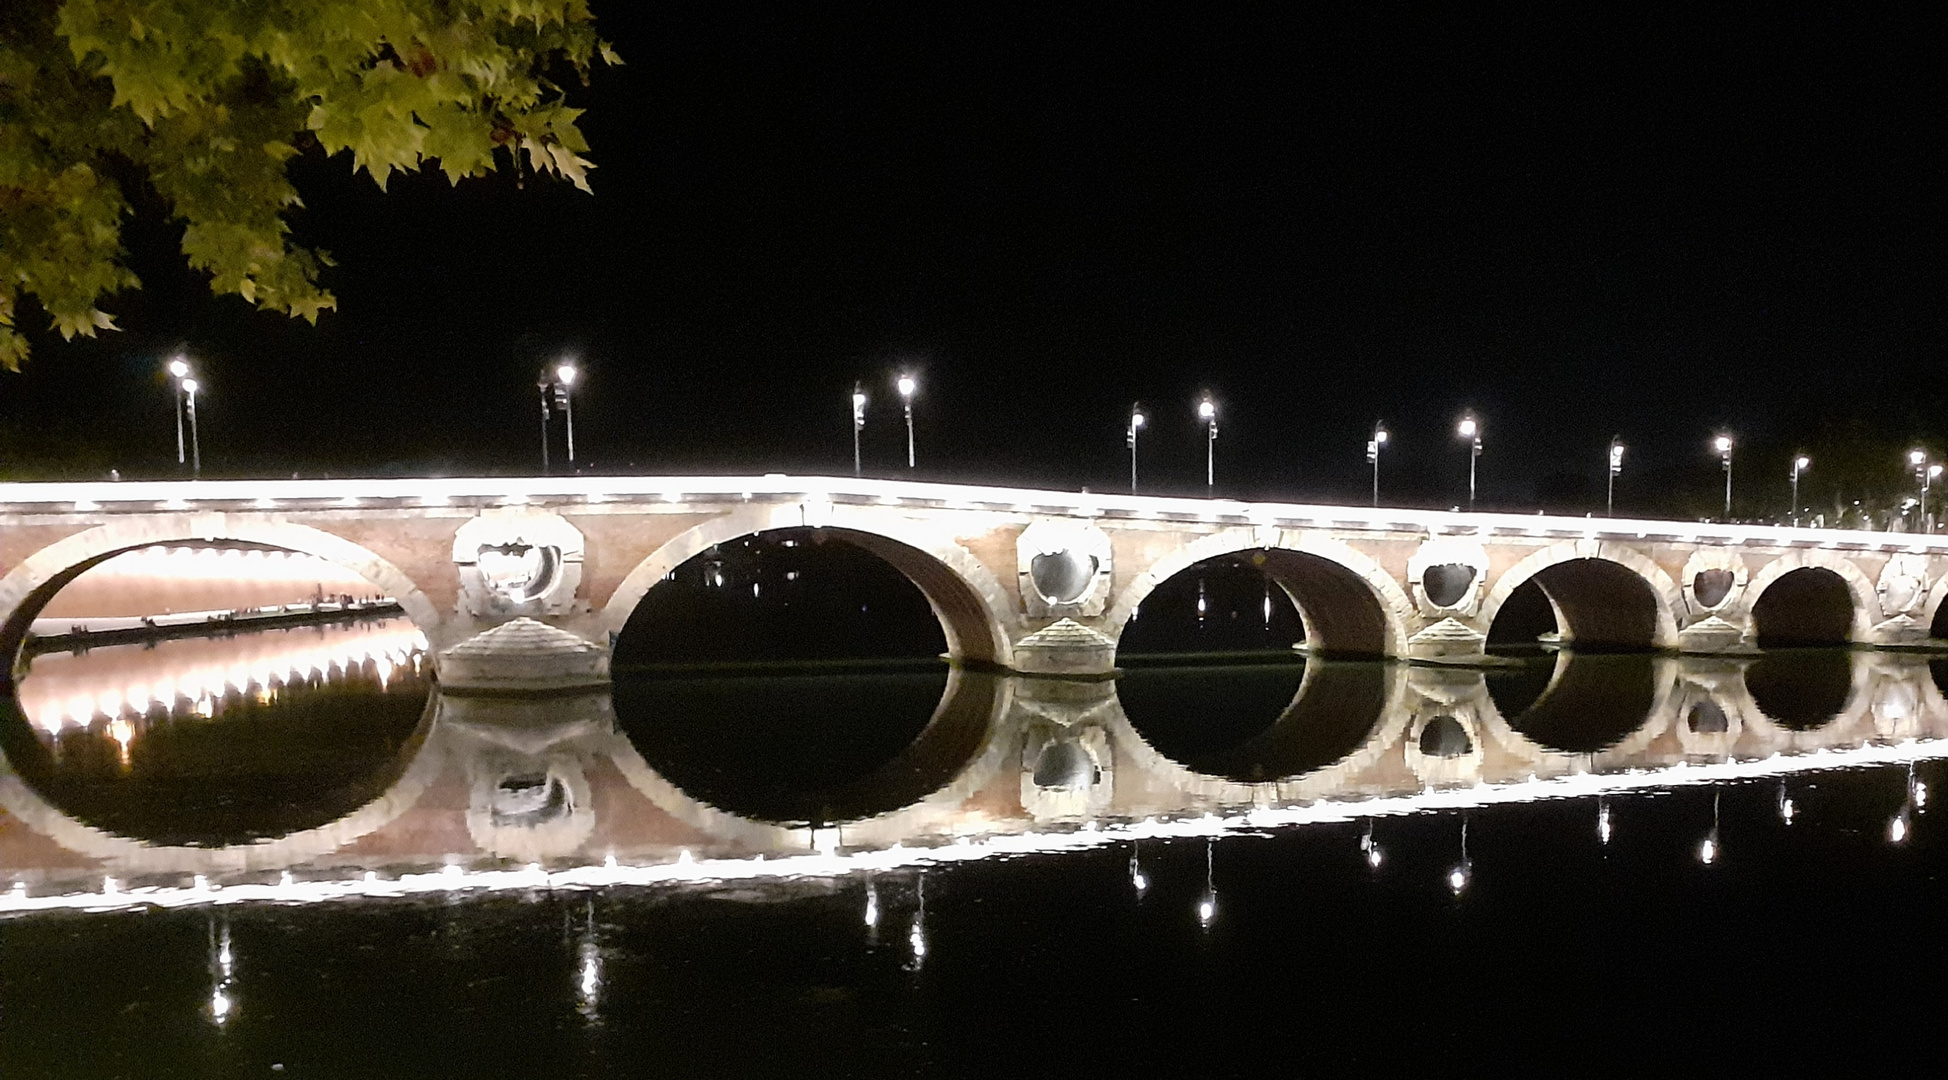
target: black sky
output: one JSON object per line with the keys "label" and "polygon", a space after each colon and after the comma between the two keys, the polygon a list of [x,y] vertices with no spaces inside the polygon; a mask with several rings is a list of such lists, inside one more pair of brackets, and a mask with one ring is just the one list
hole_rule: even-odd
{"label": "black sky", "polygon": [[314,328],[211,298],[167,257],[176,231],[151,215],[130,229],[145,292],[116,301],[124,332],[77,345],[42,337],[26,374],[0,379],[10,472],[159,475],[174,469],[170,401],[154,367],[180,341],[205,371],[204,427],[212,473],[531,472],[538,464],[535,371],[558,351],[577,353],[590,373],[576,410],[579,448],[599,471],[848,471],[851,383],[868,381],[867,470],[894,473],[903,440],[889,375],[904,363],[919,370],[921,475],[1112,490],[1128,483],[1121,429],[1133,399],[1154,414],[1142,467],[1159,490],[1201,490],[1202,449],[1191,406],[1207,386],[1222,402],[1218,487],[1225,494],[1364,500],[1366,431],[1383,416],[1396,435],[1383,480],[1395,501],[1449,504],[1464,492],[1465,459],[1451,425],[1468,406],[1484,416],[1483,501],[1511,508],[1600,509],[1603,451],[1614,433],[1632,446],[1619,508],[1708,510],[1720,479],[1704,443],[1721,424],[1739,435],[1747,514],[1783,499],[1786,455],[1811,449],[1810,500],[1829,499],[1843,476],[1857,487],[1915,437],[1948,441],[1942,410],[1942,26],[1837,6],[1751,16],[1632,9],[1599,16],[1569,5],[1492,15],[1364,5],[1358,14],[1089,7],[636,5],[597,0],[600,23],[628,61],[574,94],[595,149],[594,197],[552,182],[396,180],[387,195],[341,160],[301,160],[299,233],[334,253],[340,309]]}

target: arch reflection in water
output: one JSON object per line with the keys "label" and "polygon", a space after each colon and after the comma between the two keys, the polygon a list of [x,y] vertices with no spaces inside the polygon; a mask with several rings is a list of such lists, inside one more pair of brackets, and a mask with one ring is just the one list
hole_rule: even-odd
{"label": "arch reflection in water", "polygon": [[222,845],[281,835],[334,821],[382,794],[395,780],[423,731],[431,685],[423,637],[405,619],[391,618],[36,655],[29,660],[0,731],[9,765],[52,804],[76,819],[115,835],[162,844]]}
{"label": "arch reflection in water", "polygon": [[[22,875],[22,889],[0,895],[0,910],[411,895],[428,892],[713,882],[738,883],[852,874],[884,875],[896,870],[1017,853],[1086,849],[1110,843],[1458,811],[1473,807],[1781,777],[1809,770],[1904,763],[1948,755],[1948,708],[1921,657],[1859,652],[1848,657],[1859,692],[1845,715],[1811,732],[1766,720],[1743,689],[1744,658],[1660,661],[1653,708],[1638,731],[1598,752],[1573,752],[1544,746],[1500,718],[1487,672],[1455,668],[1390,668],[1381,721],[1352,752],[1298,780],[1241,781],[1199,773],[1162,757],[1125,721],[1121,689],[1108,684],[990,677],[989,710],[961,750],[863,763],[864,777],[773,791],[776,821],[810,807],[870,817],[813,829],[767,824],[706,804],[670,781],[722,782],[720,764],[667,759],[650,766],[612,726],[605,694],[515,704],[505,699],[444,697],[408,780],[384,796],[387,812],[321,846],[235,843],[196,848],[143,848],[148,857],[131,861],[78,832],[30,834],[43,819],[0,820],[0,858]],[[731,716],[760,704],[786,711],[803,706],[798,699],[746,693],[744,680],[663,680],[718,688],[710,715]],[[1553,691],[1568,710],[1606,685],[1568,672]],[[916,745],[946,716],[915,700]],[[1725,718],[1720,732],[1693,732],[1686,719],[1694,710]],[[1235,698],[1221,682],[1204,684],[1213,714]],[[720,724],[692,733],[699,744],[742,737]],[[694,687],[660,699],[680,716],[699,693]],[[1902,793],[1918,814],[1926,788],[1901,775]],[[1146,865],[1131,862],[1131,887],[1150,885]],[[1890,805],[1874,808],[1875,832],[1888,828]],[[0,798],[11,801],[18,779],[0,775]],[[833,706],[835,723],[872,720]],[[853,699],[858,709],[881,710],[869,692]],[[1605,803],[1592,804],[1600,843]],[[951,673],[934,688],[950,698]]]}
{"label": "arch reflection in water", "polygon": [[975,757],[988,736],[1004,681],[996,675],[942,667],[937,671],[909,673],[858,671],[820,675],[646,677],[619,680],[614,689],[616,715],[622,728],[644,760],[689,796],[722,810],[762,821],[817,824],[853,821],[908,807],[954,780]]}
{"label": "arch reflection in water", "polygon": [[1161,754],[1197,773],[1254,782],[1304,775],[1341,761],[1367,742],[1387,709],[1389,678],[1386,664],[1312,658],[1296,664],[1131,669],[1117,682],[1116,693],[1133,729]]}
{"label": "arch reflection in water", "polygon": [[1510,727],[1547,749],[1568,753],[1588,753],[1608,749],[1645,725],[1655,706],[1659,684],[1658,659],[1648,654],[1593,654],[1562,652],[1522,663],[1519,667],[1495,669],[1486,678],[1491,699]]}

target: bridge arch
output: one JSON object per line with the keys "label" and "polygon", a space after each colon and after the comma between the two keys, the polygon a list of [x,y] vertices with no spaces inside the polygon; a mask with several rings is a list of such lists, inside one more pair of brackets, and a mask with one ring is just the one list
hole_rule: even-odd
{"label": "bridge arch", "polygon": [[405,615],[437,645],[441,617],[437,605],[398,567],[362,546],[325,531],[270,515],[238,513],[182,513],[143,516],[113,521],[87,529],[42,548],[0,577],[0,654],[11,664],[36,613],[61,589],[86,570],[118,554],[148,546],[193,541],[241,541],[312,555],[354,572],[398,602]]}
{"label": "bridge arch", "polygon": [[1163,556],[1142,571],[1120,592],[1105,618],[1105,625],[1119,641],[1135,609],[1160,585],[1195,565],[1218,557],[1248,551],[1262,553],[1266,561],[1259,567],[1291,597],[1303,624],[1308,650],[1326,655],[1372,657],[1403,655],[1413,604],[1397,581],[1373,560],[1345,543],[1318,535],[1278,531],[1271,535],[1261,529],[1229,529],[1199,538]]}
{"label": "bridge arch", "polygon": [[[1831,644],[1866,642],[1881,615],[1874,582],[1851,559],[1832,551],[1810,549],[1788,552],[1771,560],[1754,575],[1746,591],[1746,614],[1753,639],[1766,636],[1771,622],[1771,636],[1787,639],[1824,640],[1832,636],[1812,623],[1846,626],[1845,637]],[[1837,612],[1779,607],[1786,602],[1810,605],[1831,604],[1819,594],[1838,600],[1838,586],[1842,586],[1851,609],[1843,618]],[[1837,576],[1836,588],[1822,590],[1812,587],[1822,579],[1830,583]],[[1767,592],[1788,579],[1793,583],[1767,600]],[[1799,571],[1824,572],[1806,574]]]}
{"label": "bridge arch", "polygon": [[927,526],[895,514],[872,508],[805,503],[746,506],[699,524],[664,543],[631,569],[601,610],[601,625],[612,635],[619,635],[648,591],[674,569],[712,547],[758,533],[785,528],[824,528],[892,565],[922,592],[942,627],[950,656],[957,660],[1006,668],[1013,661],[1007,628],[1013,621],[1014,602],[990,571],[945,529]]}
{"label": "bridge arch", "polygon": [[[1520,587],[1535,578],[1557,615],[1558,630],[1568,642],[1607,648],[1669,649],[1677,646],[1676,612],[1682,603],[1682,589],[1651,558],[1631,548],[1605,541],[1581,540],[1554,544],[1534,552],[1500,574],[1484,599],[1478,621],[1485,632],[1493,627],[1496,616]],[[1641,585],[1640,598],[1647,593],[1652,606],[1648,611],[1626,598]],[[1546,573],[1551,581],[1539,580]]]}

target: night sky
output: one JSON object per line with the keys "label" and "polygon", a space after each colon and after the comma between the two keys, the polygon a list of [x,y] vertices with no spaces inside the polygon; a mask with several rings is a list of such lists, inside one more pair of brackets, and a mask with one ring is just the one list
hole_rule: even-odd
{"label": "night sky", "polygon": [[868,473],[905,471],[893,371],[917,371],[920,477],[1121,491],[1128,483],[1123,427],[1136,399],[1153,415],[1142,448],[1146,488],[1191,493],[1204,487],[1195,397],[1207,387],[1220,401],[1219,494],[1365,502],[1364,443],[1376,418],[1395,433],[1381,478],[1388,502],[1445,506],[1465,498],[1466,453],[1452,426],[1467,407],[1484,418],[1483,505],[1601,513],[1604,453],[1612,434],[1630,444],[1618,512],[1717,513],[1723,478],[1706,442],[1721,426],[1737,435],[1741,515],[1782,513],[1790,453],[1811,451],[1807,503],[1903,486],[1899,454],[1918,438],[1948,454],[1942,386],[1943,27],[1840,6],[1753,16],[1532,7],[1507,18],[1366,6],[1352,15],[1110,7],[641,5],[595,0],[601,27],[628,61],[573,92],[594,147],[593,197],[547,180],[396,178],[388,195],[341,159],[301,158],[299,235],[333,253],[339,307],[316,328],[210,296],[172,253],[178,232],[150,206],[128,234],[146,290],[113,301],[124,332],[70,345],[43,334],[25,374],[0,377],[0,469],[13,476],[172,475],[171,397],[158,366],[180,342],[200,367],[209,475],[517,473],[539,468],[537,370],[571,352],[589,372],[576,404],[578,450],[596,472],[850,472],[849,394],[856,378],[874,395],[864,439]]}

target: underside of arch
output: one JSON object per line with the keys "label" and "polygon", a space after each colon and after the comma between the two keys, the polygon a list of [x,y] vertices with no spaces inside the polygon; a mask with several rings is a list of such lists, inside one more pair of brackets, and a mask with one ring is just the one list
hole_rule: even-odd
{"label": "underside of arch", "polygon": [[1319,656],[1338,658],[1378,658],[1388,654],[1388,620],[1380,601],[1366,581],[1349,568],[1324,556],[1284,549],[1264,550],[1263,571],[1286,591],[1298,609],[1304,624],[1307,650]]}
{"label": "underside of arch", "polygon": [[1819,646],[1843,645],[1850,642],[1855,613],[1854,601],[1846,579],[1840,573],[1823,567],[1802,566],[1786,572],[1771,582],[1751,604],[1753,630],[1760,646]]}
{"label": "underside of arch", "polygon": [[434,638],[440,622],[438,609],[403,572],[365,548],[321,530],[285,522],[258,522],[246,520],[241,524],[180,523],[174,528],[112,524],[89,529],[48,546],[19,563],[0,584],[24,590],[0,620],[0,657],[5,660],[0,676],[11,687],[21,650],[34,619],[55,595],[82,574],[116,556],[160,544],[237,542],[306,554],[351,571],[387,593],[422,632]]}
{"label": "underside of arch", "polygon": [[[1657,592],[1637,572],[1622,564],[1601,558],[1571,558],[1542,568],[1527,580],[1543,593],[1564,643],[1586,651],[1647,651],[1656,647],[1659,616]],[[1539,616],[1541,610],[1528,611],[1519,598],[1524,588],[1519,585],[1496,615],[1496,624],[1522,615]],[[1506,626],[1500,636],[1491,624],[1490,640],[1509,635]]]}

